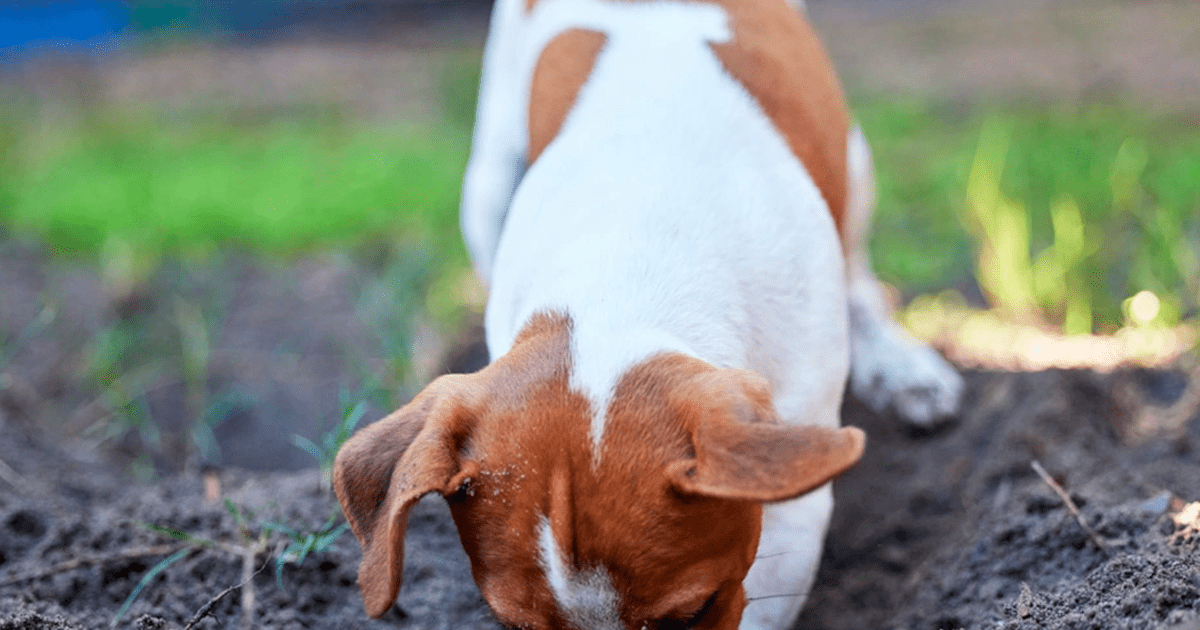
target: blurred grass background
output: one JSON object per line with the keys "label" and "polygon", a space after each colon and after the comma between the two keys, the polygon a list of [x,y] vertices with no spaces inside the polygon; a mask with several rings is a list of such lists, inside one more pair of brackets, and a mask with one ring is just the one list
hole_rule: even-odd
{"label": "blurred grass background", "polygon": [[[398,122],[357,119],[335,111],[244,120],[214,111],[181,119],[112,108],[38,117],[28,105],[7,102],[0,115],[0,223],[11,232],[43,239],[58,255],[103,259],[126,252],[138,257],[133,266],[146,274],[166,255],[206,256],[232,246],[271,256],[370,243],[420,242],[448,273],[468,265],[457,231],[458,194],[467,155],[478,65],[460,61],[442,76],[441,120],[420,128]],[[1169,324],[1195,314],[1197,218],[1200,193],[1200,116],[1189,113],[1156,115],[1119,103],[1087,103],[1069,107],[990,103],[950,103],[880,94],[854,94],[851,103],[876,152],[880,201],[871,245],[878,274],[909,294],[969,284],[979,252],[990,237],[967,216],[969,178],[983,142],[1006,145],[991,167],[1001,195],[1020,203],[1027,218],[1025,245],[1032,259],[1055,244],[1053,207],[1069,201],[1076,209],[1085,241],[1070,267],[1052,271],[1074,287],[1041,291],[1087,291],[1093,314],[1088,325],[1070,332],[1112,332],[1122,324],[1121,301],[1146,288],[1170,303]],[[1063,316],[1049,309],[1049,321],[1062,324]]]}

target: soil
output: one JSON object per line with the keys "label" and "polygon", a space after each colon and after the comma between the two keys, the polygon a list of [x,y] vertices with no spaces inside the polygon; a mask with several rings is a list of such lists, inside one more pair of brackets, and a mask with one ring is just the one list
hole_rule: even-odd
{"label": "soil", "polygon": [[[849,401],[844,409],[845,422],[862,427],[870,436],[865,459],[835,483],[836,506],[820,573],[799,627],[824,629],[879,628],[946,630],[982,628],[1036,629],[1200,628],[1200,522],[1178,512],[1200,496],[1200,414],[1195,401],[1199,383],[1174,370],[1121,371],[1114,374],[1055,370],[1035,373],[967,373],[969,392],[959,422],[930,433],[918,433]],[[1068,494],[1103,548],[1097,545],[1052,488],[1031,467],[1037,461]]]}
{"label": "soil", "polygon": [[[874,628],[953,630],[959,628],[1200,628],[1200,515],[1200,393],[1195,371],[1181,369],[967,374],[968,392],[961,418],[934,431],[918,432],[848,399],[843,417],[870,435],[865,459],[835,484],[837,505],[816,587],[798,627],[824,630]],[[323,361],[330,372],[349,368],[320,353],[294,363],[288,371],[264,374],[256,362],[216,362],[211,382],[245,379],[277,395],[253,398],[240,421],[215,426],[218,444],[243,444],[221,468],[159,464],[152,484],[132,481],[126,441],[102,441],[52,417],[89,397],[64,344],[93,335],[129,312],[95,294],[104,284],[84,269],[55,263],[39,249],[11,243],[0,249],[0,269],[5,269],[4,339],[12,340],[40,311],[32,306],[53,292],[74,305],[10,358],[0,398],[0,630],[107,627],[142,579],[177,550],[185,554],[148,581],[116,627],[183,628],[207,607],[196,628],[252,627],[289,628],[498,628],[478,594],[444,502],[434,496],[422,502],[409,523],[404,586],[395,608],[379,621],[365,618],[355,578],[360,548],[348,534],[297,562],[275,563],[291,539],[279,523],[304,533],[321,530],[336,509],[315,468],[280,472],[291,459],[270,457],[293,429],[292,414],[271,413],[281,395],[312,396],[315,380],[301,379]],[[186,277],[229,278],[235,295],[252,289],[259,298],[245,305],[231,299],[215,354],[252,339],[283,345],[304,332],[280,327],[284,314],[303,322],[317,345],[328,335],[370,340],[370,320],[354,309],[354,293],[378,280],[370,268],[339,259],[303,260],[290,267],[235,256]],[[484,358],[477,329],[468,328],[441,369],[476,369]],[[170,274],[152,279],[139,312],[155,313],[188,285]],[[322,308],[306,305],[287,286],[323,277]],[[1050,485],[1030,467],[1039,461],[1077,506],[1086,530]],[[328,426],[337,410],[313,410],[302,421]],[[187,533],[182,541],[164,533],[164,529]],[[261,457],[246,456],[261,441]]]}
{"label": "soil", "polygon": [[[40,247],[0,234],[0,630],[123,628],[210,628],[497,628],[475,587],[447,510],[439,498],[424,499],[410,519],[403,588],[394,608],[380,621],[365,618],[355,579],[359,547],[349,534],[276,571],[276,560],[291,541],[279,524],[304,532],[322,530],[335,508],[309,455],[291,445],[293,432],[315,439],[337,422],[341,389],[362,392],[394,360],[384,352],[399,295],[390,255],[366,252],[302,256],[286,263],[229,253],[212,262],[169,261],[134,293],[118,290],[92,267],[55,259]],[[837,503],[818,579],[799,629],[1200,629],[1200,373],[1186,364],[1157,370],[1009,372],[971,371],[961,417],[933,431],[917,431],[847,400],[844,421],[865,428],[870,440],[865,459],[835,484]],[[1064,102],[1114,95],[1153,107],[1190,110],[1199,105],[1196,5],[1179,1],[1070,2],[968,3],[959,11],[911,11],[909,5],[948,6],[944,1],[879,1],[895,10],[864,10],[871,2],[812,1],[812,13],[848,83],[874,90],[984,98],[1017,95]],[[83,66],[77,82],[59,65],[27,67],[16,79],[47,99],[73,99],[81,84],[101,103],[170,109],[219,97],[252,107],[289,107],[300,96],[363,115],[423,119],[445,58],[429,50],[426,30],[412,29],[403,45],[325,38],[302,46],[286,41],[235,50],[182,46]],[[197,456],[179,327],[191,308],[209,321],[209,361],[203,389],[212,400],[228,396],[232,407],[212,429],[216,455]],[[386,384],[400,393],[439,371],[477,369],[486,358],[470,320],[460,330],[441,334],[417,323],[423,364]],[[105,360],[139,378],[118,382],[142,392],[140,416],[123,403],[105,369]],[[188,552],[148,581],[117,624],[112,621],[137,585],[176,552]],[[1036,460],[1069,496],[1087,528],[1032,466]],[[476,47],[483,32],[481,16],[464,29],[456,45]],[[377,419],[389,404],[375,395],[366,417]],[[150,526],[188,533],[181,541]]]}

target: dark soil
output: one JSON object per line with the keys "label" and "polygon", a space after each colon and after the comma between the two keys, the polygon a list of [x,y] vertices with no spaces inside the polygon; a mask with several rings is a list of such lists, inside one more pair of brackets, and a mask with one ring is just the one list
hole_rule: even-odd
{"label": "dark soil", "polygon": [[[142,629],[182,628],[225,590],[241,584],[248,555],[259,574],[212,605],[196,628],[496,628],[474,585],[447,510],[436,496],[422,502],[410,522],[404,585],[396,607],[380,621],[365,618],[355,580],[359,548],[349,534],[298,562],[285,562],[277,583],[274,562],[289,541],[276,522],[304,532],[320,529],[336,508],[333,500],[319,489],[316,469],[285,472],[247,470],[293,465],[292,459],[271,457],[291,433],[290,415],[319,430],[337,417],[336,391],[345,356],[319,352],[323,340],[340,337],[367,345],[374,325],[356,305],[356,291],[378,280],[379,272],[348,260],[311,260],[292,267],[235,257],[185,277],[232,278],[224,327],[214,346],[287,346],[289,369],[257,371],[257,382],[238,370],[263,370],[263,365],[216,361],[211,386],[246,378],[260,395],[248,398],[239,421],[216,426],[217,438],[239,460],[210,474],[220,481],[219,499],[207,500],[201,467],[173,466],[155,451],[158,474],[153,483],[134,482],[128,473],[137,439],[100,441],[69,420],[94,397],[78,366],[83,347],[98,332],[133,317],[162,312],[186,284],[191,300],[205,304],[205,285],[155,277],[134,310],[115,307],[86,269],[52,265],[39,249],[11,244],[0,250],[4,290],[0,333],[8,348],[51,297],[61,306],[57,319],[0,369],[0,630],[95,628],[107,626],[144,576],[177,550],[192,550],[148,582],[117,626]],[[847,401],[845,419],[869,432],[865,459],[835,484],[838,501],[820,575],[799,627],[818,629],[1096,628],[1200,629],[1200,521],[1187,521],[1186,503],[1200,499],[1200,420],[1194,383],[1183,370],[1135,370],[1106,375],[1082,371],[968,374],[969,391],[960,420],[932,432],[917,432]],[[1051,488],[1030,467],[1036,459],[1069,494],[1105,548],[1099,548]],[[471,369],[480,363],[478,341],[467,340],[450,353],[457,367]],[[148,525],[188,532],[183,542]],[[252,593],[251,619],[242,615]]]}
{"label": "dark soil", "polygon": [[[1200,498],[1200,415],[1194,403],[1194,387],[1181,372],[1138,370],[1106,375],[1085,371],[968,374],[969,391],[960,422],[931,434],[917,434],[850,401],[844,409],[844,420],[868,431],[868,449],[863,461],[835,484],[837,504],[818,581],[802,619],[801,628],[940,630],[967,628],[1037,629],[1200,628],[1200,522],[1177,524],[1182,503]],[[1065,488],[1105,548],[1100,550],[1053,490],[1030,467],[1036,460]]]}

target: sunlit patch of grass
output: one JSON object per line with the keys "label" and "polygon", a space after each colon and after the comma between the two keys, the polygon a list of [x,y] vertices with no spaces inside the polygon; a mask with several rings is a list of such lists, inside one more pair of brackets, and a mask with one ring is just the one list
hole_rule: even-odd
{"label": "sunlit patch of grass", "polygon": [[1168,325],[1195,314],[1200,293],[1200,273],[1196,261],[1200,238],[1200,115],[1151,116],[1143,111],[1110,104],[1061,109],[1048,106],[954,106],[872,97],[859,99],[855,107],[874,150],[879,179],[880,202],[871,246],[879,275],[911,292],[970,284],[975,277],[992,306],[1002,307],[1013,317],[1039,320],[1069,333],[1113,332],[1127,322],[1122,304],[1140,291],[1151,290],[1162,300],[1161,323]]}

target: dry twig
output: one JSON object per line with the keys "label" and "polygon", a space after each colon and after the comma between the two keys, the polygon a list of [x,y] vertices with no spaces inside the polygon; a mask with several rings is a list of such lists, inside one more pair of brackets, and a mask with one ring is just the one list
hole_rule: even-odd
{"label": "dry twig", "polygon": [[1109,550],[1101,537],[1089,526],[1072,499],[1062,486],[1052,478],[1042,465],[1036,460],[1032,460],[1031,467],[1042,479],[1061,499],[1094,544],[1103,552],[1107,554]]}
{"label": "dry twig", "polygon": [[89,565],[101,565],[123,560],[153,556],[166,555],[181,549],[181,545],[159,545],[148,547],[142,547],[122,550],[114,553],[76,558],[59,563],[38,571],[12,577],[0,581],[0,587],[8,586],[34,580],[69,571]]}
{"label": "dry twig", "polygon": [[[269,558],[258,569],[243,579],[241,583],[228,587],[211,599],[198,610],[184,628],[184,630],[191,630],[201,621],[206,617],[211,615],[214,607],[225,597],[234,591],[241,589],[251,583],[254,577],[263,571],[271,560]],[[245,619],[245,610],[243,610],[243,619]]]}

